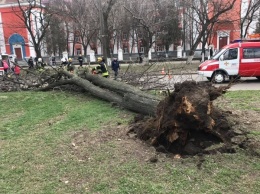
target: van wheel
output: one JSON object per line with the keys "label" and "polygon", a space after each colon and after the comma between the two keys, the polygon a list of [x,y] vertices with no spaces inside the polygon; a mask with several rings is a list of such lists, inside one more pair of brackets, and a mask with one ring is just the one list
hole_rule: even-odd
{"label": "van wheel", "polygon": [[223,72],[219,71],[217,72],[215,72],[213,76],[212,80],[214,83],[218,83],[219,84],[224,82],[225,80],[225,74]]}

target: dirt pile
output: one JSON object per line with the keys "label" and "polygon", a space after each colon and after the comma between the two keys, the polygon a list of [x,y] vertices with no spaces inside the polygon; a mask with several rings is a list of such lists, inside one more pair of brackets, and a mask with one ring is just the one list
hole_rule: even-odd
{"label": "dirt pile", "polygon": [[[154,118],[142,117],[143,116],[136,117],[130,127],[129,133],[135,134],[139,138],[156,147],[157,151],[185,155],[195,155],[199,153],[206,154],[213,154],[217,152],[234,152],[234,144],[232,140],[237,134],[232,128],[227,118],[231,112],[225,112],[213,106],[213,101],[226,92],[227,88],[223,87],[215,88],[211,83],[188,81],[176,84],[175,85],[175,91],[158,104],[157,109],[157,113]],[[243,143],[244,139],[235,143],[237,145]],[[242,133],[240,130],[238,133]]]}

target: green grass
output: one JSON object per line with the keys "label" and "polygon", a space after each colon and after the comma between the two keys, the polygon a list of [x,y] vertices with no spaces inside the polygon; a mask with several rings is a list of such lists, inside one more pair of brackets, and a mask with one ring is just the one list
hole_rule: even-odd
{"label": "green grass", "polygon": [[242,91],[244,92],[238,91],[228,92],[225,96],[229,101],[231,106],[234,107],[236,107],[243,110],[251,110],[260,111],[260,106],[259,101],[260,91],[256,90],[258,91]]}
{"label": "green grass", "polygon": [[[206,156],[201,168],[196,167],[200,158],[174,159],[161,156],[158,163],[150,163],[146,161],[153,154],[153,150],[138,142],[127,138],[125,134],[119,135],[133,117],[133,113],[112,107],[109,103],[87,96],[56,92],[20,92],[18,93],[0,93],[0,112],[2,116],[0,130],[0,194],[64,194],[87,193],[122,194],[126,193],[157,194],[215,193],[260,193],[260,159],[242,150],[235,154],[219,154],[212,156]],[[249,101],[256,98],[257,92],[230,92],[225,97],[229,99],[234,98],[234,106],[244,108],[236,97],[238,94]],[[259,132],[255,131],[256,137],[260,140]],[[252,111],[256,110],[251,106]]]}
{"label": "green grass", "polygon": [[56,132],[65,131],[71,128],[80,128],[87,125],[90,130],[95,130],[102,124],[107,123],[117,113],[120,111],[116,109],[111,109],[110,104],[102,101],[84,99],[81,95],[77,100],[74,96],[63,93],[42,93],[37,93],[15,93],[9,93],[7,99],[5,94],[0,96],[1,102],[4,106],[0,109],[0,114],[3,115],[2,125],[0,127],[1,135],[1,139],[6,138],[11,139],[21,135],[27,135],[25,134],[39,128],[45,127]]}

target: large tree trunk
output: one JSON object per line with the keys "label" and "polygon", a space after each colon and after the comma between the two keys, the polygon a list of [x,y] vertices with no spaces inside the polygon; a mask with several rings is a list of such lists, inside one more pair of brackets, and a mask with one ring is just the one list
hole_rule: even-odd
{"label": "large tree trunk", "polygon": [[129,85],[122,82],[115,81],[111,79],[104,78],[100,76],[94,75],[87,73],[84,74],[85,79],[72,74],[66,71],[59,72],[69,77],[70,79],[58,81],[51,84],[39,90],[48,90],[60,85],[73,84],[81,87],[92,95],[109,102],[116,103],[117,105],[135,112],[140,113],[146,115],[150,115],[154,116],[156,112],[156,107],[161,99],[153,95],[148,94],[134,87]]}

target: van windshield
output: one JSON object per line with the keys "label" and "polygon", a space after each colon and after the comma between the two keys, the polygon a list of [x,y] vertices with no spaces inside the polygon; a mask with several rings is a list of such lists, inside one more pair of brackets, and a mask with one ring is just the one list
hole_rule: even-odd
{"label": "van windshield", "polygon": [[220,51],[215,54],[212,58],[214,60],[219,60],[219,57],[228,49],[221,49]]}

